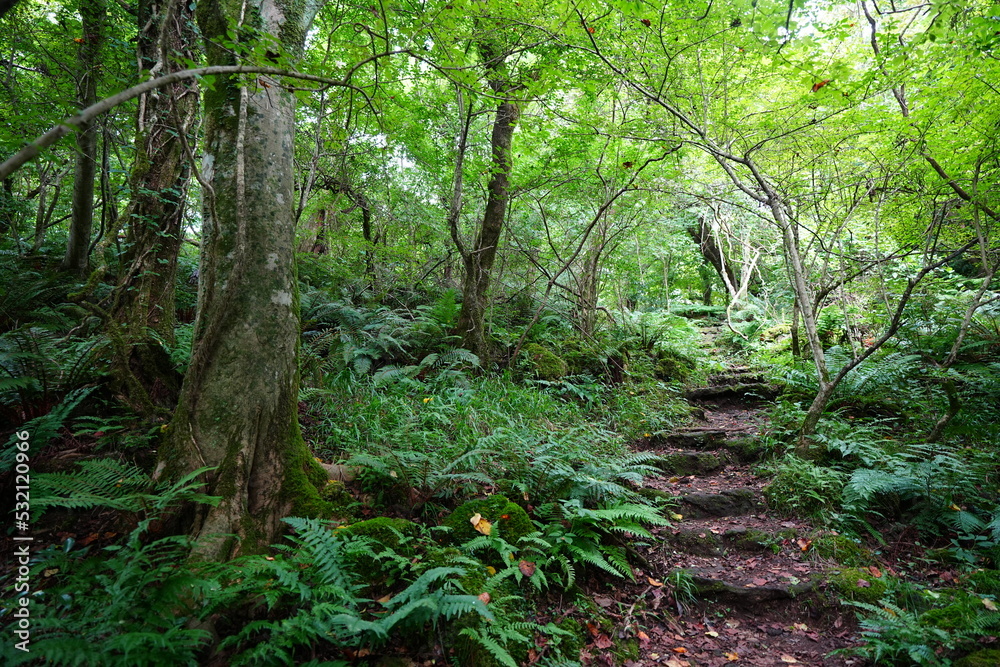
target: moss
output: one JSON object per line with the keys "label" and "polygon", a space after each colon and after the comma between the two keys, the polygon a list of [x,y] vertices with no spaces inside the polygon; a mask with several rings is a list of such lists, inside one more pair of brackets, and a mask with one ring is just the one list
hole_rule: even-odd
{"label": "moss", "polygon": [[757,461],[764,457],[768,452],[768,448],[763,441],[757,438],[739,438],[725,443],[725,448],[729,451],[733,452],[741,462],[752,462]]}
{"label": "moss", "polygon": [[631,638],[618,643],[613,650],[613,654],[618,658],[619,662],[628,662],[638,660],[640,653],[639,644],[637,638]]}
{"label": "moss", "polygon": [[[881,599],[888,589],[888,582],[885,576],[878,578],[874,577],[869,571],[856,568],[844,568],[831,574],[827,581],[843,598],[854,601],[874,603]],[[858,582],[867,582],[867,586]]]}
{"label": "moss", "polygon": [[330,518],[334,515],[332,505],[321,498],[319,489],[325,488],[329,478],[326,472],[311,455],[300,434],[297,421],[293,427],[294,434],[290,446],[290,458],[281,491],[282,497],[291,503],[290,515],[302,517]]}
{"label": "moss", "polygon": [[562,359],[547,348],[537,343],[530,343],[523,348],[526,355],[533,363],[535,375],[541,379],[548,380],[554,380],[565,376],[569,370],[568,364]]}
{"label": "moss", "polygon": [[421,532],[420,526],[410,521],[404,519],[385,517],[379,517],[343,526],[336,530],[343,535],[361,536],[370,538],[378,544],[411,556],[414,549],[408,544],[411,539],[417,537]]}
{"label": "moss", "polygon": [[922,625],[929,626],[948,631],[952,631],[967,627],[978,614],[980,609],[984,609],[980,599],[973,596],[967,596],[959,601],[946,606],[932,609],[922,614],[919,619]]}
{"label": "moss", "polygon": [[454,543],[461,543],[469,541],[480,535],[472,525],[471,518],[478,513],[498,529],[498,534],[509,543],[514,544],[523,536],[535,530],[534,526],[524,509],[500,494],[485,499],[466,502],[449,515],[442,524],[452,529],[451,538]]}
{"label": "moss", "polygon": [[331,516],[345,522],[349,522],[353,521],[353,515],[351,509],[355,504],[355,500],[342,481],[328,480],[326,484],[320,491],[320,496],[323,501],[329,504],[331,512]]}
{"label": "moss", "polygon": [[989,595],[1000,595],[1000,572],[993,570],[980,570],[969,574],[968,579],[977,593]]}
{"label": "moss", "polygon": [[653,366],[654,374],[657,379],[668,381],[672,380],[681,381],[685,380],[696,367],[695,361],[671,348],[656,350]]}
{"label": "moss", "polygon": [[671,502],[671,504],[676,504],[677,497],[667,491],[648,487],[644,487],[636,490],[636,493],[644,498],[655,501],[658,500],[666,500]]}
{"label": "moss", "polygon": [[859,567],[871,564],[874,560],[871,553],[854,540],[842,535],[822,535],[813,541],[812,548],[815,553],[824,558],[830,558],[842,565],[852,567]]}
{"label": "moss", "polygon": [[985,649],[970,654],[958,660],[954,663],[954,667],[994,667],[1000,664],[1000,650],[996,649]]}

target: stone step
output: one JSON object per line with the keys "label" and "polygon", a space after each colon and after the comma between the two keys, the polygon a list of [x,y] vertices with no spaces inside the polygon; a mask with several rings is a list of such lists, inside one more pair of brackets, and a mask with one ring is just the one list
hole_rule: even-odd
{"label": "stone step", "polygon": [[700,450],[716,448],[723,444],[732,435],[740,435],[748,431],[739,431],[708,427],[690,427],[667,431],[660,431],[653,434],[648,441],[648,447],[653,448],[669,446],[690,450]]}
{"label": "stone step", "polygon": [[797,598],[812,592],[823,580],[823,574],[805,575],[801,578],[781,580],[773,580],[758,584],[733,577],[723,576],[716,572],[694,568],[687,568],[671,572],[683,572],[689,577],[697,596],[722,600],[734,605],[754,605],[769,601]]}
{"label": "stone step", "polygon": [[679,498],[681,504],[680,513],[686,517],[695,518],[742,516],[754,513],[762,509],[762,505],[753,490],[744,488],[722,490],[716,493],[699,491],[681,494]]}
{"label": "stone step", "polygon": [[794,531],[786,535],[773,535],[764,531],[739,525],[723,529],[710,527],[703,522],[695,522],[695,525],[680,524],[671,532],[664,535],[666,541],[675,551],[702,556],[718,557],[733,552],[760,553],[774,553],[787,538],[794,536]]}
{"label": "stone step", "polygon": [[722,469],[726,465],[731,462],[731,457],[727,450],[715,451],[684,450],[663,454],[659,460],[652,464],[666,475],[675,476],[706,475]]}
{"label": "stone step", "polygon": [[706,400],[726,397],[743,396],[754,394],[763,398],[775,398],[779,392],[779,387],[761,382],[742,382],[734,384],[721,384],[687,390],[683,395],[687,400]]}

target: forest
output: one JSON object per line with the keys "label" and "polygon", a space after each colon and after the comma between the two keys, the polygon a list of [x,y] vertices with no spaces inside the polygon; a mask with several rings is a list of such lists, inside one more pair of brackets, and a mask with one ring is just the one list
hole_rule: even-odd
{"label": "forest", "polygon": [[5,520],[0,535],[0,655],[5,665],[613,666],[868,665],[1000,666],[1000,261],[1000,52],[1000,7],[981,0],[377,0],[0,0],[0,493]]}

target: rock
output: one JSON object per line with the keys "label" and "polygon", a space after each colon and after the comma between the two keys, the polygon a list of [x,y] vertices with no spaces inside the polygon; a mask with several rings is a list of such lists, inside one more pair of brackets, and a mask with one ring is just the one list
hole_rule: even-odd
{"label": "rock", "polygon": [[718,493],[696,492],[683,495],[680,499],[685,508],[681,513],[691,518],[722,517],[747,515],[758,509],[759,505],[753,491],[749,489],[728,489]]}
{"label": "rock", "polygon": [[723,552],[721,542],[718,536],[703,528],[681,528],[668,537],[668,541],[675,550],[685,553],[703,556],[721,556]]}
{"label": "rock", "polygon": [[726,600],[734,604],[756,604],[767,601],[796,598],[815,589],[816,584],[813,580],[809,579],[795,583],[785,583],[775,582],[760,586],[746,586],[739,583],[727,581],[717,576],[694,569],[685,570],[690,576],[698,595],[707,596]]}
{"label": "rock", "polygon": [[689,390],[684,393],[684,398],[699,400],[733,396],[742,396],[748,394],[754,394],[764,398],[774,398],[778,393],[778,389],[770,384],[755,382],[746,382],[748,383],[727,384],[704,387]]}
{"label": "rock", "polygon": [[679,476],[702,475],[715,471],[721,468],[727,463],[725,455],[717,452],[683,451],[665,455],[658,461],[654,465],[666,474]]}

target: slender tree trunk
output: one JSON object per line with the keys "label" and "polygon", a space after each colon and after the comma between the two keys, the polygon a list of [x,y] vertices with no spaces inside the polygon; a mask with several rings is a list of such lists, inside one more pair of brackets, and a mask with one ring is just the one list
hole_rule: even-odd
{"label": "slender tree trunk", "polygon": [[508,100],[498,105],[491,137],[492,159],[492,176],[487,188],[488,195],[483,219],[472,249],[464,256],[465,274],[463,282],[463,301],[456,329],[463,338],[463,345],[484,359],[490,357],[485,335],[485,316],[491,273],[504,223],[509,197],[509,179],[512,167],[511,148],[515,126],[520,116],[520,108],[516,102]]}
{"label": "slender tree trunk", "polygon": [[[182,240],[182,222],[190,168],[185,143],[190,147],[194,140],[193,128],[198,112],[198,93],[195,81],[184,81],[140,97],[136,120],[136,160],[130,179],[132,197],[125,214],[128,246],[123,263],[127,267],[116,288],[108,322],[109,333],[116,346],[115,375],[129,404],[146,413],[175,406],[181,382],[172,364],[166,347],[174,343],[176,264]],[[145,0],[139,4],[138,21],[140,32],[138,49],[141,69],[161,74],[183,69],[173,54],[191,54],[195,38],[190,5],[180,0],[161,4],[158,0]]]}
{"label": "slender tree trunk", "polygon": [[[157,475],[169,478],[209,465],[216,469],[204,475],[206,493],[222,497],[217,507],[197,506],[186,519],[186,529],[195,539],[195,555],[218,560],[263,549],[280,535],[282,516],[322,514],[326,508],[315,488],[326,481],[326,474],[313,460],[301,436],[297,421],[298,380],[297,357],[299,333],[298,296],[294,265],[295,234],[293,173],[294,97],[276,81],[259,76],[248,82],[232,77],[219,77],[205,99],[205,134],[201,175],[205,189],[199,299],[192,358],[170,429],[172,436],[161,448]],[[250,0],[245,4],[203,0],[196,9],[210,64],[230,63],[230,53],[218,45],[230,26],[256,26],[279,38],[292,55],[300,52],[318,5],[274,0]]]}
{"label": "slender tree trunk", "polygon": [[[93,221],[93,201],[97,151],[98,127],[94,122],[83,123],[77,133],[77,149],[72,198],[72,214],[66,251],[61,268],[83,277],[89,269],[89,254]],[[82,20],[83,34],[78,53],[78,102],[81,109],[91,106],[97,101],[97,82],[100,69],[100,52],[103,41],[106,10],[105,0],[80,0],[79,10]]]}

